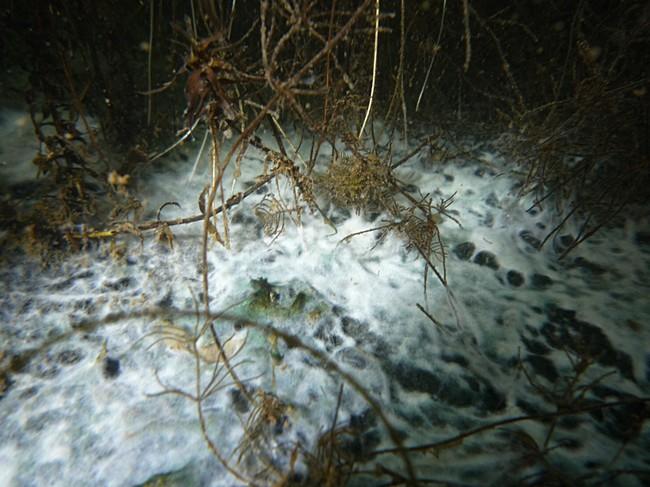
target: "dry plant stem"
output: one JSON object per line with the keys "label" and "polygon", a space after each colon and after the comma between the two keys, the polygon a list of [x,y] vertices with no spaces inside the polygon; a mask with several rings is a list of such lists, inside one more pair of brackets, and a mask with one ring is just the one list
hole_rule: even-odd
{"label": "dry plant stem", "polygon": [[[392,441],[397,447],[391,451],[400,456],[408,475],[408,485],[417,485],[415,473],[410,459],[408,455],[408,449],[404,447],[401,435],[392,425],[387,416],[382,409],[380,404],[356,378],[343,370],[332,360],[322,352],[304,343],[298,338],[270,325],[264,325],[251,321],[247,321],[246,326],[250,327],[281,339],[286,343],[287,347],[303,350],[321,363],[324,369],[334,372],[338,375],[363,397],[385,427]],[[123,320],[147,317],[151,318],[160,317],[196,317],[197,310],[176,310],[147,309],[135,311],[110,313],[99,320],[85,319],[74,322],[74,329],[92,330],[100,326],[119,322]],[[237,317],[222,313],[204,313],[204,319],[210,323],[219,320],[234,322],[238,321]],[[224,352],[220,349],[221,356],[226,358]],[[214,330],[211,323],[209,329]]]}
{"label": "dry plant stem", "polygon": [[440,273],[431,261],[428,255],[428,252],[425,252],[420,246],[416,244],[415,246],[421,256],[425,261],[428,266],[434,273],[443,286],[447,289],[448,285],[446,278],[446,268],[445,261],[443,258],[443,274],[441,275]]}
{"label": "dry plant stem", "polygon": [[198,153],[190,175],[188,178],[188,183],[189,181],[190,183],[194,176],[199,164],[201,156],[202,156],[204,148],[208,138],[209,132],[210,131],[206,130]]}
{"label": "dry plant stem", "polygon": [[464,72],[467,73],[468,72],[471,58],[471,42],[469,22],[469,5],[468,0],[463,0],[463,24],[464,28],[465,48],[465,59],[463,67]]}
{"label": "dry plant stem", "polygon": [[[220,353],[223,359],[224,364],[234,382],[246,398],[250,400],[250,395],[242,383],[237,374],[231,365],[223,346],[217,334],[211,317],[209,289],[208,266],[207,252],[210,223],[210,219],[213,213],[212,210],[217,190],[217,186],[223,175],[223,170],[220,170],[218,178],[213,178],[212,184],[203,220],[202,251],[202,277],[206,326],[209,322],[209,328],[212,338]],[[216,131],[212,133],[213,141],[213,165],[218,165],[218,142]]]}
{"label": "dry plant stem", "polygon": [[[195,363],[195,368],[196,378],[195,382],[196,388],[196,397],[197,413],[199,420],[200,429],[205,442],[213,455],[214,455],[227,471],[240,481],[249,484],[249,481],[233,468],[229,464],[227,460],[221,453],[210,437],[207,431],[207,427],[203,410],[202,399],[201,382],[200,378],[201,374],[200,364],[201,360],[198,351],[196,342],[193,342],[193,350],[196,358]],[[217,338],[215,342],[219,348],[222,357],[226,364],[228,359]],[[242,393],[246,393],[245,387],[241,386]],[[213,324],[211,324],[212,333],[214,334]]]}
{"label": "dry plant stem", "polygon": [[469,7],[470,11],[477,19],[481,25],[488,33],[492,38],[502,63],[501,67],[509,82],[511,87],[515,93],[519,110],[522,114],[526,112],[526,108],[523,96],[511,70],[500,41],[494,32],[483,19],[479,16],[477,12],[473,7]]}
{"label": "dry plant stem", "polygon": [[545,126],[552,118],[555,113],[557,107],[556,103],[558,102],[561,95],[565,79],[569,70],[569,66],[571,55],[574,49],[574,40],[578,24],[582,17],[582,13],[584,6],[584,1],[582,0],[576,9],[571,25],[567,46],[567,50],[560,79],[558,83],[554,85],[555,92],[555,97],[552,108],[549,112],[544,123]]}
{"label": "dry plant stem", "polygon": [[[333,60],[334,67],[340,74],[343,80],[351,91],[353,87],[350,82],[350,76],[348,73],[340,63],[336,55],[331,55],[331,52],[327,59],[326,64]],[[328,33],[327,39],[321,35],[318,31],[313,28],[313,26],[309,25],[309,34],[325,45],[331,37],[331,32]],[[324,93],[328,93],[330,85],[329,81],[322,90]],[[327,79],[331,81],[331,75]],[[300,90],[294,90],[297,94]],[[318,90],[314,93],[320,93]],[[331,24],[328,29],[332,28]],[[330,69],[330,68],[326,66],[326,69]]]}
{"label": "dry plant stem", "polygon": [[341,369],[335,362],[331,360],[322,352],[306,345],[298,338],[269,325],[259,327],[262,329],[266,328],[272,331],[273,334],[283,339],[289,348],[297,348],[303,350],[316,359],[322,364],[324,368],[334,371],[356,390],[364,399],[378,416],[386,428],[391,439],[396,446],[395,452],[401,457],[409,479],[409,485],[417,485],[417,483],[413,466],[404,447],[400,434],[394,429],[380,405],[361,384],[360,382],[351,375]]}
{"label": "dry plant stem", "polygon": [[440,25],[438,36],[436,43],[434,46],[432,58],[429,65],[425,78],[416,103],[416,113],[419,109],[420,103],[427,85],[430,74],[437,54],[440,49],[440,43],[442,35],[446,10],[446,0],[443,0],[443,6]]}
{"label": "dry plant stem", "polygon": [[[270,58],[269,63],[265,68],[266,78],[270,85],[273,86],[273,73],[277,64],[277,60],[283,48],[289,41],[293,34],[298,31],[301,26],[301,23],[299,19],[295,19],[291,24],[290,28],[276,43]],[[265,0],[263,3],[267,3]],[[308,5],[307,9],[310,9]]]}
{"label": "dry plant stem", "polygon": [[[325,75],[325,82],[326,92],[323,105],[323,113],[322,122],[324,126],[328,118],[329,106],[330,99],[329,95],[331,83],[331,64],[332,54],[328,53],[326,60]],[[330,12],[327,41],[331,40],[334,20],[334,14],[336,6],[336,0],[333,0]],[[320,133],[316,152],[317,154],[325,134]]]}
{"label": "dry plant stem", "polygon": [[334,46],[338,44],[349,32],[352,27],[360,18],[370,2],[370,0],[364,0],[364,2],[357,8],[344,25],[337,33],[319,52],[288,80],[281,84],[277,85],[278,90],[243,131],[239,138],[235,141],[227,154],[224,158],[224,170],[229,163],[234,155],[241,147],[244,143],[253,133],[272,109],[275,104],[283,97],[283,94],[298,84],[314,65],[319,62],[322,58],[330,53]]}
{"label": "dry plant stem", "polygon": [[[645,404],[650,405],[650,397],[641,397],[597,404],[583,407],[574,410],[535,415],[519,416],[489,423],[441,441],[410,447],[404,446],[399,434],[392,426],[383,412],[378,402],[374,400],[368,391],[353,377],[343,371],[323,353],[305,344],[297,338],[269,325],[264,325],[250,321],[246,325],[258,330],[275,335],[284,340],[289,348],[298,348],[310,354],[327,368],[336,372],[358,392],[368,403],[387,429],[397,448],[377,450],[368,454],[374,456],[389,454],[397,454],[401,456],[410,473],[413,472],[412,465],[408,456],[409,452],[439,451],[460,445],[466,438],[510,424],[526,421],[543,421],[555,418],[596,411],[614,407],[635,404]],[[135,311],[110,313],[99,320],[87,319],[80,320],[74,323],[74,329],[79,330],[92,331],[102,325],[117,323],[127,319],[141,318],[172,317],[187,317],[196,316],[196,310],[175,310],[146,309]],[[237,317],[224,314],[213,313],[205,318],[213,321],[219,319],[235,322]],[[410,477],[412,483],[416,483],[413,473]]]}
{"label": "dry plant stem", "polygon": [[95,137],[95,133],[86,119],[81,100],[77,93],[66,57],[61,53],[61,59],[65,77],[67,82],[75,109],[83,122],[86,132],[89,136],[94,150],[96,150],[103,162],[108,170],[108,160],[104,155],[102,150]]}
{"label": "dry plant stem", "polygon": [[446,333],[446,331],[441,323],[436,319],[427,311],[425,310],[423,306],[418,303],[416,303],[416,307],[431,321],[443,332]]}
{"label": "dry plant stem", "polygon": [[150,16],[150,25],[148,49],[148,58],[147,77],[147,81],[148,85],[147,90],[149,94],[147,96],[147,126],[151,126],[152,102],[152,96],[151,92],[152,88],[152,57],[154,22],[154,0],[150,0],[149,4]]}
{"label": "dry plant stem", "polygon": [[[432,451],[436,452],[458,446],[466,439],[481,433],[492,430],[511,424],[526,421],[537,421],[570,416],[576,414],[587,413],[606,409],[614,407],[641,403],[650,404],[650,397],[640,397],[642,398],[628,399],[603,403],[587,406],[568,411],[562,411],[553,413],[533,415],[519,416],[502,420],[487,424],[459,434],[450,438],[436,442],[405,448],[410,452],[419,452]],[[370,452],[369,455],[374,456],[399,453],[397,449],[384,449]]]}
{"label": "dry plant stem", "polygon": [[148,162],[152,162],[162,157],[170,152],[175,148],[181,144],[190,136],[200,121],[202,119],[198,118],[194,123],[180,139],[166,149],[159,153],[149,156]]}
{"label": "dry plant stem", "polygon": [[227,38],[230,39],[232,31],[232,27],[234,19],[236,8],[237,0],[233,0],[230,13],[228,29],[227,34]]}
{"label": "dry plant stem", "polygon": [[[252,398],[236,373],[216,332],[212,315],[210,309],[208,266],[207,252],[210,221],[218,184],[222,178],[223,172],[217,171],[218,159],[218,141],[216,131],[212,129],[213,147],[212,159],[213,165],[213,178],[208,200],[203,217],[202,254],[202,279],[204,299],[205,323],[209,328],[212,339],[218,350],[225,366],[233,381],[244,396],[251,402]],[[239,480],[248,483],[240,474],[229,465],[226,459],[220,452],[208,434],[202,407],[200,373],[200,359],[196,359],[196,372],[197,376],[196,383],[197,412],[203,437],[212,453],[226,469]],[[195,352],[198,358],[198,351],[194,342]],[[211,129],[215,128],[213,123]]]}
{"label": "dry plant stem", "polygon": [[[398,448],[377,450],[368,454],[374,456],[389,454],[397,454],[401,456],[405,463],[409,465],[409,471],[413,472],[408,453],[413,452],[438,451],[459,446],[465,439],[487,431],[511,424],[526,421],[543,421],[555,418],[607,409],[614,407],[635,404],[650,404],[650,397],[642,397],[602,403],[583,407],[568,411],[563,411],[545,414],[519,416],[489,423],[441,441],[409,447],[404,447],[399,434],[392,426],[380,406],[356,379],[343,371],[339,367],[320,351],[312,348],[296,338],[270,325],[263,325],[253,322],[248,322],[247,326],[275,335],[284,340],[289,348],[298,348],[305,351],[314,357],[328,369],[332,370],[338,374],[356,390],[368,403],[384,425]],[[74,329],[90,331],[101,326],[120,322],[127,319],[147,317],[151,318],[160,317],[183,317],[196,316],[196,311],[188,310],[174,310],[147,309],[135,311],[110,313],[100,320],[85,319],[74,323]],[[226,321],[236,321],[237,317],[224,314],[211,314],[207,317],[212,321],[222,319]],[[415,476],[410,475],[411,482],[415,483]]]}
{"label": "dry plant stem", "polygon": [[334,454],[335,436],[336,425],[338,421],[338,416],[342,398],[343,390],[343,384],[341,384],[337,398],[336,406],[330,429],[329,453],[327,457],[327,461],[325,469],[326,472],[329,472],[332,467],[332,462]]}
{"label": "dry plant stem", "polygon": [[[519,357],[519,368],[524,374],[528,382],[537,392],[542,397],[548,402],[555,405],[557,412],[575,410],[583,400],[588,391],[600,383],[606,378],[616,373],[612,371],[604,374],[587,384],[580,385],[580,380],[587,370],[593,363],[592,358],[581,358],[577,363],[572,359],[571,355],[567,353],[567,357],[572,366],[574,372],[563,391],[556,393],[555,389],[550,390],[538,384],[530,374]],[[549,448],[549,444],[559,418],[552,418],[543,446],[545,450]]]}
{"label": "dry plant stem", "polygon": [[399,61],[395,85],[388,109],[384,118],[387,120],[391,120],[393,116],[393,110],[395,110],[395,103],[399,103],[402,109],[403,127],[403,136],[405,145],[408,146],[407,121],[407,112],[404,91],[404,61],[405,39],[405,0],[401,0],[400,5],[400,38]]}
{"label": "dry plant stem", "polygon": [[[157,229],[163,226],[172,226],[181,225],[199,222],[204,220],[206,214],[202,214],[171,220],[158,220],[147,222],[142,224],[123,227],[124,222],[118,223],[115,228],[104,230],[93,230],[80,233],[67,233],[69,237],[79,240],[92,239],[104,239],[116,237],[121,234],[133,233],[126,228],[132,228],[140,232]],[[213,214],[218,214],[238,204],[243,200],[273,179],[276,175],[274,172],[263,177],[253,186],[244,192],[238,193],[232,196],[221,206],[213,210]]]}
{"label": "dry plant stem", "polygon": [[361,139],[362,135],[371,112],[375,89],[376,81],[377,61],[378,45],[379,23],[380,4],[380,0],[376,0],[375,7],[375,21],[374,42],[373,65],[371,88],[368,105],[364,120],[359,132],[358,139]]}
{"label": "dry plant stem", "polygon": [[190,0],[191,18],[192,32],[194,39],[198,39],[197,29],[196,16],[194,4],[194,0]]}
{"label": "dry plant stem", "polygon": [[409,153],[396,162],[391,165],[391,170],[393,170],[407,162],[421,150],[425,146],[431,143],[433,139],[433,136],[428,137],[423,141],[414,149]]}
{"label": "dry plant stem", "polygon": [[405,38],[405,0],[401,0],[400,15],[401,15],[400,24],[400,64],[399,68],[400,92],[403,119],[404,143],[408,147],[408,130],[407,109],[404,91],[404,52],[406,39]]}
{"label": "dry plant stem", "polygon": [[[210,125],[210,130],[212,142],[212,162],[213,178],[212,195],[216,192],[218,186],[221,197],[221,208],[225,207],[225,200],[223,184],[224,169],[220,167],[218,153],[218,136],[219,136],[217,124],[212,122]],[[221,213],[223,221],[224,237],[223,245],[228,249],[230,248],[227,211],[222,211]],[[214,220],[215,229],[217,226],[217,218],[219,213],[214,212]],[[212,205],[209,205],[209,211],[212,211]]]}
{"label": "dry plant stem", "polygon": [[[223,16],[220,2],[211,0],[206,2],[205,0],[199,0],[198,5],[198,18],[202,20],[203,25],[207,32],[212,32],[215,28],[219,29],[222,24],[222,18]],[[219,8],[219,12],[217,12],[217,7]]]}
{"label": "dry plant stem", "polygon": [[267,25],[266,18],[269,6],[268,1],[264,0],[260,4],[260,37],[261,51],[262,63],[263,63],[266,81],[273,87],[270,77],[271,70],[270,67],[267,47],[268,43]]}

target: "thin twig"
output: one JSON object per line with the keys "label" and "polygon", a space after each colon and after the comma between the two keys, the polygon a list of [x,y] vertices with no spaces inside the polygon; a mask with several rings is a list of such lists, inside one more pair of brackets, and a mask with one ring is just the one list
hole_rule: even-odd
{"label": "thin twig", "polygon": [[370,95],[367,109],[364,120],[359,132],[358,138],[360,140],[371,112],[375,89],[377,68],[378,39],[379,29],[380,0],[376,0],[375,15],[375,31],[374,42],[373,65],[373,69]]}

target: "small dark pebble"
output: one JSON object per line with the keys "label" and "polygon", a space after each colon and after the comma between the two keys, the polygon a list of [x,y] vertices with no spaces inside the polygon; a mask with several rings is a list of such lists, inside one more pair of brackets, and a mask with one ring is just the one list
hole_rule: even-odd
{"label": "small dark pebble", "polygon": [[574,430],[583,424],[584,419],[577,416],[567,416],[559,419],[558,423],[563,429],[570,430]]}
{"label": "small dark pebble", "polygon": [[560,439],[559,444],[561,444],[562,448],[565,448],[569,450],[577,450],[582,448],[583,444],[578,439],[574,438],[564,438]]}
{"label": "small dark pebble", "polygon": [[412,184],[407,184],[401,188],[408,193],[416,193],[420,190],[419,189],[416,185]]}
{"label": "small dark pebble", "polygon": [[524,325],[525,330],[533,337],[538,337],[540,334],[540,332],[534,327],[530,325]]}
{"label": "small dark pebble", "polygon": [[239,212],[234,214],[231,220],[232,223],[239,224],[246,224],[251,225],[255,223],[257,221],[253,217],[247,214],[242,211]]}
{"label": "small dark pebble", "polygon": [[314,338],[322,341],[325,345],[327,351],[331,351],[342,344],[343,340],[340,336],[333,332],[333,327],[331,322],[327,321],[322,323],[314,333]]}
{"label": "small dark pebble", "polygon": [[526,362],[529,363],[535,372],[535,374],[541,376],[545,378],[551,383],[555,383],[559,376],[554,364],[551,360],[545,357],[538,355],[530,355],[526,358]]}
{"label": "small dark pebble", "polygon": [[367,221],[369,222],[373,222],[377,220],[381,214],[381,212],[375,211],[371,211],[373,212],[369,212],[366,216]]}
{"label": "small dark pebble", "polygon": [[509,284],[515,287],[520,287],[524,282],[524,278],[522,274],[517,271],[513,270],[509,270],[511,271],[508,271],[506,276]]}
{"label": "small dark pebble", "polygon": [[39,389],[37,386],[33,386],[25,389],[20,392],[19,398],[22,399],[28,399],[35,396],[39,391]]}
{"label": "small dark pebble", "polygon": [[364,339],[367,343],[368,347],[373,355],[378,358],[382,359],[388,356],[392,352],[393,348],[389,343],[379,336],[370,332]]}
{"label": "small dark pebble", "polygon": [[40,363],[35,366],[33,371],[36,376],[46,379],[52,378],[58,375],[60,371],[59,367],[55,365],[51,365]]}
{"label": "small dark pebble", "polygon": [[466,261],[470,259],[474,252],[476,247],[472,242],[464,242],[455,246],[452,251],[460,260],[464,260]]}
{"label": "small dark pebble", "polygon": [[489,194],[485,200],[486,205],[487,205],[493,208],[498,208],[499,206],[499,202],[497,197],[495,193],[493,192]]}
{"label": "small dark pebble", "polygon": [[111,379],[117,377],[120,373],[120,364],[119,360],[111,357],[106,357],[103,364],[103,374],[105,378],[109,378]]}
{"label": "small dark pebble", "polygon": [[525,230],[521,232],[520,231],[519,237],[523,240],[530,246],[536,250],[539,250],[541,247],[541,241],[530,232],[530,231]]}
{"label": "small dark pebble", "polygon": [[438,394],[441,389],[442,382],[438,375],[420,367],[414,366],[405,362],[399,362],[395,364],[389,363],[383,364],[384,369],[389,376],[394,379],[402,386],[404,390],[411,392],[412,391],[430,394]]}
{"label": "small dark pebble", "polygon": [[246,320],[242,319],[237,319],[239,320],[236,320],[233,326],[233,327],[235,331],[239,331],[247,327],[249,324]]}
{"label": "small dark pebble", "polygon": [[636,244],[641,245],[650,245],[650,231],[638,231],[635,236],[635,240]]}
{"label": "small dark pebble", "polygon": [[14,382],[10,377],[5,371],[1,372],[0,373],[0,399],[2,399],[13,384]]}
{"label": "small dark pebble", "polygon": [[351,215],[350,211],[344,208],[341,208],[329,215],[329,219],[335,224],[341,224],[347,220],[351,217]]}
{"label": "small dark pebble", "polygon": [[9,363],[7,369],[11,372],[17,373],[25,371],[25,370],[29,364],[29,361],[31,357],[28,353],[25,353],[21,355],[14,355],[10,358]]}
{"label": "small dark pebble", "polygon": [[377,430],[373,430],[360,435],[352,436],[348,439],[342,440],[340,447],[341,454],[346,458],[352,459],[352,462],[361,461],[367,459],[369,453],[376,449],[381,444],[382,436]]}
{"label": "small dark pebble", "polygon": [[582,257],[576,257],[573,262],[572,267],[578,268],[592,275],[601,275],[608,271],[603,267]]}
{"label": "small dark pebble", "polygon": [[635,382],[632,358],[626,353],[615,348],[601,328],[588,322],[577,319],[575,310],[560,308],[552,304],[548,304],[546,311],[549,321],[543,324],[540,331],[545,338],[548,345],[553,348],[565,351],[572,351],[581,355],[594,357],[597,363],[607,367],[616,367],[623,377]]}
{"label": "small dark pebble", "polygon": [[336,357],[339,361],[357,369],[365,369],[368,365],[365,357],[358,351],[355,348],[350,347],[339,350],[336,355]]}
{"label": "small dark pebble", "polygon": [[79,362],[82,359],[83,355],[82,353],[76,350],[66,350],[59,353],[56,358],[57,362],[63,365],[72,365]]}
{"label": "small dark pebble", "polygon": [[566,250],[573,244],[575,240],[571,234],[565,234],[553,239],[553,247],[554,251],[558,254],[562,254]]}
{"label": "small dark pebble", "polygon": [[131,278],[125,277],[113,282],[108,282],[104,283],[104,287],[110,290],[119,291],[126,289],[132,285]]}
{"label": "small dark pebble", "polygon": [[544,290],[549,288],[553,284],[553,280],[549,277],[545,275],[536,273],[531,276],[531,284],[534,289],[540,290]]}
{"label": "small dark pebble", "polygon": [[343,339],[338,335],[336,334],[332,334],[327,337],[328,339],[326,343],[326,348],[329,352],[330,351],[334,348],[339,346],[343,343]]}
{"label": "small dark pebble", "polygon": [[362,432],[367,430],[377,425],[377,419],[376,414],[371,409],[367,409],[362,412],[358,414],[352,414],[350,417],[350,427],[356,431]]}
{"label": "small dark pebble", "polygon": [[314,332],[313,336],[317,339],[323,341],[327,340],[328,335],[332,333],[333,325],[331,319],[326,319],[320,324]]}
{"label": "small dark pebble", "polygon": [[541,401],[534,402],[530,402],[525,399],[519,398],[516,401],[516,405],[521,409],[524,414],[532,416],[541,415],[545,412],[539,404]]}
{"label": "small dark pebble", "polygon": [[479,167],[474,173],[474,175],[478,177],[482,177],[486,175],[486,174],[489,176],[493,176],[497,173],[491,169],[487,169],[483,167]]}
{"label": "small dark pebble", "polygon": [[92,299],[88,298],[89,299],[81,299],[75,302],[74,303],[74,308],[77,310],[84,310],[90,312],[94,311],[95,307],[95,305]]}
{"label": "small dark pebble", "polygon": [[173,296],[171,291],[169,291],[164,297],[159,300],[156,304],[158,308],[171,308],[173,304]]}
{"label": "small dark pebble", "polygon": [[494,270],[499,270],[499,265],[495,255],[488,251],[479,251],[474,258],[474,262],[482,266],[488,267]]}
{"label": "small dark pebble", "polygon": [[229,390],[230,399],[232,404],[235,411],[241,414],[245,414],[250,410],[248,401],[240,389],[234,388]]}
{"label": "small dark pebble", "polygon": [[344,333],[349,336],[356,339],[364,335],[369,331],[369,327],[367,323],[359,321],[353,318],[344,315],[341,319],[341,327]]}
{"label": "small dark pebble", "polygon": [[540,341],[531,338],[521,337],[521,339],[524,345],[529,352],[536,355],[546,355],[552,350]]}

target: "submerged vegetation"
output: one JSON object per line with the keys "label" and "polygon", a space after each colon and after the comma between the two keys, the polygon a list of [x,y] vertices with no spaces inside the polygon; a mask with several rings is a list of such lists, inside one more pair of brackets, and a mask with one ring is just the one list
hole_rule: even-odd
{"label": "submerged vegetation", "polygon": [[[3,250],[35,253],[43,262],[107,241],[114,256],[128,252],[117,245],[126,237],[152,238],[172,247],[175,227],[202,221],[201,288],[193,311],[148,310],[110,316],[101,323],[76,323],[80,330],[137,315],[163,320],[195,317],[193,331],[167,321],[149,337],[191,353],[196,363],[196,387],[160,383],[163,394],[177,394],[196,404],[199,423],[208,448],[234,478],[247,485],[346,485],[370,479],[389,485],[423,485],[442,482],[419,474],[420,454],[453,450],[480,434],[494,432],[498,445],[519,457],[512,468],[533,475],[530,485],[596,485],[626,474],[647,481],[647,472],[630,473],[607,467],[571,476],[549,461],[551,450],[571,446],[550,441],[561,418],[632,411],[635,419],[624,434],[621,449],[638,437],[649,411],[647,399],[618,394],[615,400],[586,398],[605,378],[581,382],[596,356],[570,356],[574,371],[552,389],[539,385],[520,363],[526,381],[552,409],[483,423],[448,439],[410,446],[363,383],[337,365],[326,353],[273,325],[211,310],[207,255],[211,245],[232,246],[231,209],[264,187],[269,190],[252,211],[267,236],[276,240],[308,210],[336,229],[332,209],[382,216],[367,228],[381,239],[391,233],[403,239],[405,250],[417,252],[424,264],[424,288],[432,274],[447,293],[446,248],[439,224],[445,218],[461,224],[449,210],[454,198],[422,193],[399,179],[398,171],[424,152],[439,165],[460,155],[441,146],[454,147],[455,134],[468,131],[499,140],[499,150],[516,160],[511,172],[520,176],[520,196],[533,195],[534,206],[553,205],[560,217],[544,241],[575,227],[565,255],[604,226],[648,203],[650,183],[650,78],[650,10],[645,2],[522,2],[503,8],[503,2],[374,0],[310,1],[67,2],[59,1],[16,4],[1,10],[3,92],[24,97],[39,149],[34,158],[40,181],[29,188],[4,187],[0,204]],[[246,339],[237,338],[238,327],[261,333],[273,368],[281,366],[282,351],[299,349],[342,383],[330,425],[310,448],[300,443],[278,446],[272,440],[291,419],[291,399],[254,385],[239,372],[248,360]],[[210,157],[210,178],[197,198],[197,209],[177,219],[148,219],[137,193],[151,171],[163,170],[161,159],[191,137],[203,140]],[[237,394],[232,413],[243,429],[236,450],[225,452],[205,417],[205,406],[214,395]],[[370,420],[342,422],[339,416],[344,386],[366,401]],[[240,192],[229,194],[252,147],[265,158],[253,185]],[[273,285],[259,279],[250,304],[258,309],[273,306]],[[502,427],[531,421],[543,424],[547,434],[541,444],[523,430]],[[420,143],[408,156],[395,162],[389,140]],[[15,369],[0,350],[0,398]],[[375,429],[384,430],[395,448],[376,449]],[[273,148],[255,134],[263,127],[273,133]],[[284,316],[303,311],[298,296]],[[437,327],[441,324],[424,305],[418,307]],[[434,133],[417,133],[416,122]]]}

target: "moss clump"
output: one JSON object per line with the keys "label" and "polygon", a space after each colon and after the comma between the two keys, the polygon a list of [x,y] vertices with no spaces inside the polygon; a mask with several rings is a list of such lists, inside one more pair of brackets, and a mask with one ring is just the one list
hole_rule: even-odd
{"label": "moss clump", "polygon": [[254,291],[251,297],[248,307],[255,312],[267,313],[281,308],[279,303],[280,297],[280,293],[264,278],[261,278],[252,280],[252,284]]}
{"label": "moss clump", "polygon": [[333,159],[327,171],[323,176],[321,183],[323,188],[327,193],[334,204],[340,207],[354,209],[357,213],[367,210],[385,209],[391,200],[395,187],[390,165],[382,161],[375,154],[364,157],[357,155],[337,157]]}

